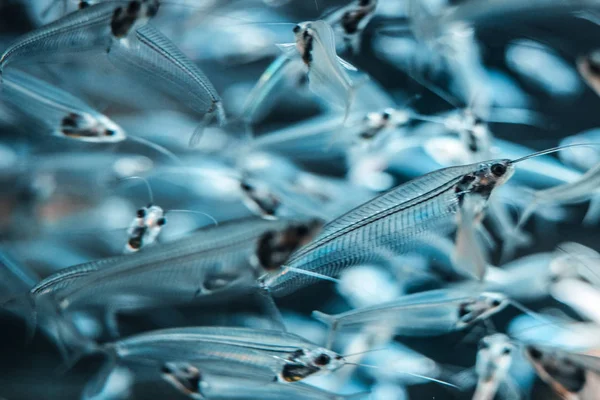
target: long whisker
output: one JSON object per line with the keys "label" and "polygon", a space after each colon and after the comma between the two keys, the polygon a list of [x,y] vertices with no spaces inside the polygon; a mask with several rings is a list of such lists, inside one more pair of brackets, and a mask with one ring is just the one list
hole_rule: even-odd
{"label": "long whisker", "polygon": [[342,355],[344,358],[353,356],[360,355],[372,352],[379,351],[387,350],[388,348],[386,347],[384,348],[372,349],[359,352],[355,353],[345,354],[347,355]]}
{"label": "long whisker", "polygon": [[154,204],[154,198],[152,189],[147,179],[139,176],[130,176],[132,177],[127,177],[120,179],[122,181],[131,180],[135,179],[140,180],[144,183],[146,187],[148,192],[149,202],[150,204]]}
{"label": "long whisker", "polygon": [[191,210],[181,210],[178,209],[174,210],[169,210],[166,212],[171,213],[192,213],[201,215],[205,216],[211,220],[215,226],[218,226],[218,221],[212,216],[210,214],[199,211]]}
{"label": "long whisker", "polygon": [[[437,383],[455,388],[460,390],[460,388],[454,384],[430,377],[419,374],[403,371],[397,371],[400,373],[412,376],[430,381]],[[346,365],[352,365],[370,368],[379,369],[382,367],[371,365],[358,363],[354,363],[346,362]]]}
{"label": "long whisker", "polygon": [[549,149],[544,150],[537,152],[531,154],[511,161],[511,164],[515,164],[526,160],[532,158],[552,153],[557,152],[561,150],[573,147],[595,147],[600,146],[600,143],[578,143],[556,147]]}

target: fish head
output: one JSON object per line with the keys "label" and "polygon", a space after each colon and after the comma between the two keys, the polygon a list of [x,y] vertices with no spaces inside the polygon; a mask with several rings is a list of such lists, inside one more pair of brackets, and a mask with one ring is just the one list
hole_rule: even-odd
{"label": "fish head", "polygon": [[585,369],[574,364],[569,358],[566,352],[552,350],[533,345],[529,345],[525,347],[525,355],[535,369],[538,375],[558,393],[564,396],[582,391],[586,384],[586,373]]}
{"label": "fish head", "polygon": [[456,190],[457,194],[471,193],[478,194],[487,199],[491,194],[494,188],[503,184],[514,174],[514,166],[511,160],[505,159],[503,160],[495,160],[478,164],[474,171],[468,174],[464,175],[457,185]]}
{"label": "fish head", "polygon": [[186,362],[167,362],[161,366],[161,374],[164,380],[166,381],[178,390],[194,399],[205,399],[201,392],[202,376],[200,371],[194,366]]}
{"label": "fish head", "polygon": [[290,382],[295,382],[317,373],[336,370],[345,365],[345,361],[343,357],[333,351],[320,347],[312,349],[299,349],[290,355],[282,369],[280,377],[283,381]]}
{"label": "fish head", "polygon": [[487,382],[496,379],[501,379],[507,372],[512,360],[512,357],[515,347],[506,335],[498,333],[484,337],[479,343],[479,348],[477,354],[475,369],[479,379]]}
{"label": "fish head", "polygon": [[63,117],[58,132],[59,136],[87,142],[100,143],[114,143],[124,140],[126,137],[125,133],[120,127],[105,116],[100,114],[94,115],[84,112],[79,113],[70,113]]}
{"label": "fish head", "polygon": [[474,298],[461,303],[458,308],[458,320],[457,327],[460,329],[464,328],[476,322],[487,318],[505,308],[509,303],[508,298],[501,293],[485,292]]}
{"label": "fish head", "polygon": [[269,273],[277,273],[295,251],[310,242],[322,228],[323,224],[321,220],[314,219],[309,221],[301,223],[291,223],[282,229],[278,230],[271,230],[264,233],[258,240],[256,250],[254,256],[258,265],[264,270]]}
{"label": "fish head", "polygon": [[128,232],[129,237],[126,246],[126,252],[136,252],[145,244],[150,244],[155,241],[162,228],[167,222],[162,208],[152,204],[150,204],[146,207],[142,207],[136,211],[136,216],[130,225]]}
{"label": "fish head", "polygon": [[240,181],[240,187],[243,203],[254,213],[262,218],[269,220],[277,220],[277,212],[281,204],[279,200],[271,191],[266,183],[258,180],[254,180],[247,178],[245,178]]}
{"label": "fish head", "polygon": [[293,28],[293,32],[295,36],[295,41],[296,47],[304,62],[308,66],[310,66],[312,61],[312,48],[313,44],[314,32],[312,28],[312,23],[309,21],[299,23]]}
{"label": "fish head", "polygon": [[118,39],[124,39],[132,32],[144,25],[153,17],[157,14],[160,4],[159,0],[131,0],[125,5],[116,7],[111,21],[111,32],[114,37]]}

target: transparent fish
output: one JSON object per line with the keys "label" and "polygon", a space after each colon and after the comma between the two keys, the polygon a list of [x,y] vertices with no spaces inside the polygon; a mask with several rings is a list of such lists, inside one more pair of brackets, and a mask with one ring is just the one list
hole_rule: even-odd
{"label": "transparent fish", "polygon": [[17,71],[9,71],[3,75],[2,90],[2,99],[4,103],[8,104],[21,114],[35,121],[35,126],[55,136],[95,143],[113,143],[125,140],[126,134],[119,126],[104,115],[95,110],[83,101],[72,95],[50,84],[25,73]]}
{"label": "transparent fish", "polygon": [[133,0],[131,1],[114,1],[96,4],[69,14],[52,23],[43,26],[23,36],[7,49],[0,58],[0,71],[4,70],[9,64],[27,64],[34,60],[47,60],[57,57],[62,57],[67,54],[79,54],[83,52],[91,52],[100,54],[108,49],[114,40],[125,40],[134,31],[156,15],[158,8],[158,0]]}
{"label": "transparent fish", "polygon": [[327,324],[330,329],[329,346],[331,346],[335,333],[345,327],[353,327],[366,325],[392,329],[397,334],[407,336],[436,336],[463,329],[501,310],[509,304],[502,295],[495,293],[485,293],[470,295],[463,294],[455,291],[442,289],[403,296],[397,300],[382,304],[358,309],[335,315],[328,315],[318,311],[313,312],[314,317]]}

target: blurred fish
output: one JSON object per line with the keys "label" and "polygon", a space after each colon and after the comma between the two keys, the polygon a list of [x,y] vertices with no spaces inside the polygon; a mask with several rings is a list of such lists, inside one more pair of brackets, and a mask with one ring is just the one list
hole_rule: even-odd
{"label": "blurred fish", "polygon": [[121,141],[126,138],[125,132],[116,124],[107,117],[95,110],[83,101],[64,91],[32,76],[18,71],[10,71],[3,74],[2,91],[2,99],[5,104],[9,104],[18,112],[28,117],[30,121],[36,121],[36,127],[55,136],[96,143],[112,143]]}
{"label": "blurred fish", "polygon": [[255,290],[257,277],[277,270],[295,249],[308,241],[316,228],[313,222],[295,223],[288,221],[263,221],[252,219],[222,224],[213,228],[203,230],[174,242],[152,246],[141,252],[98,260],[68,268],[47,278],[31,289],[30,296],[34,312],[37,304],[55,303],[62,313],[99,309],[105,312],[107,326],[114,335],[117,331],[116,314],[120,311],[133,311],[170,303],[177,304],[205,300],[210,301]]}
{"label": "blurred fish", "polygon": [[[300,382],[293,385],[284,384],[279,382],[265,382],[253,375],[243,376],[244,369],[237,368],[238,372],[234,371],[235,365],[230,365],[230,370],[216,372],[211,370],[210,363],[198,363],[198,368],[191,363],[185,362],[183,363],[166,363],[163,369],[163,377],[178,390],[194,399],[249,400],[259,399],[274,400],[289,398],[301,400],[336,400],[365,398],[365,393],[353,395],[341,395],[328,392]],[[204,368],[205,364],[209,368]]]}
{"label": "blurred fish", "polygon": [[331,102],[342,106],[345,111],[344,122],[348,119],[350,109],[353,104],[356,91],[357,83],[352,80],[346,71],[357,71],[354,66],[337,56],[335,45],[335,37],[332,27],[325,21],[319,20],[300,23],[294,27],[295,43],[281,44],[281,48],[286,51],[298,51],[304,63],[308,69],[308,80],[310,90]]}
{"label": "blurred fish", "polygon": [[111,358],[110,362],[114,364],[120,360],[135,359],[154,361],[188,360],[195,361],[220,359],[238,363],[238,367],[242,372],[245,365],[268,369],[272,372],[271,379],[283,382],[297,382],[311,375],[329,373],[342,367],[345,363],[344,358],[332,351],[323,348],[294,334],[279,331],[228,327],[194,327],[168,329],[139,334],[104,346],[103,350],[108,352]]}
{"label": "blurred fish", "polygon": [[391,329],[397,334],[405,336],[433,336],[442,335],[457,330],[465,329],[473,324],[498,312],[508,305],[508,300],[498,293],[485,293],[470,295],[466,295],[450,290],[439,290],[403,296],[397,300],[369,307],[362,308],[335,315],[328,315],[319,311],[314,311],[313,316],[328,325],[330,334],[327,347],[331,347],[336,331],[344,327],[361,326],[365,325]]}
{"label": "blurred fish", "polygon": [[526,356],[531,362],[540,378],[553,388],[556,393],[566,399],[581,400],[589,400],[596,399],[600,386],[599,378],[600,370],[600,359],[596,356],[594,351],[578,352],[573,352],[547,346],[533,345],[528,345],[525,349]]}

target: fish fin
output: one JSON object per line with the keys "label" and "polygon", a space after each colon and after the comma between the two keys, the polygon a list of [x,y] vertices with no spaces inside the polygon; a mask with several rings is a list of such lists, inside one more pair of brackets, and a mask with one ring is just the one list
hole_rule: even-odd
{"label": "fish fin", "polygon": [[263,307],[263,308],[270,317],[273,323],[277,329],[287,333],[287,329],[280,311],[275,302],[268,288],[259,287],[257,291],[257,298],[259,302]]}
{"label": "fish fin", "polygon": [[358,70],[357,68],[350,63],[339,56],[337,56],[337,58],[340,64],[346,69],[353,72],[357,72]]}
{"label": "fish fin", "polygon": [[279,44],[275,44],[282,52],[282,53],[288,57],[291,57],[297,54],[296,45],[295,43],[283,43]]}
{"label": "fish fin", "polygon": [[367,76],[365,76],[359,80],[352,85],[349,90],[348,96],[346,100],[346,105],[342,122],[340,128],[336,129],[330,138],[327,149],[329,150],[339,139],[343,133],[346,129],[346,124],[348,119],[350,115],[351,109],[355,99],[357,90],[363,85],[371,79]]}
{"label": "fish fin", "polygon": [[189,147],[194,148],[198,145],[202,138],[205,130],[208,125],[215,119],[222,128],[227,122],[227,120],[225,112],[221,102],[214,102],[214,109],[211,111],[205,114],[202,121],[194,131],[189,141]]}
{"label": "fish fin", "polygon": [[518,239],[522,236],[521,232],[523,227],[527,221],[534,213],[537,206],[537,203],[534,198],[525,208],[512,232],[507,235],[503,244],[502,248],[502,252],[500,260],[500,264],[503,264],[513,257],[516,251],[520,244]]}
{"label": "fish fin", "polygon": [[329,332],[326,347],[331,350],[334,341],[336,330],[337,330],[338,320],[335,316],[327,314],[317,310],[312,312],[312,317],[328,326]]}
{"label": "fish fin", "polygon": [[591,199],[588,209],[583,219],[583,223],[588,226],[595,225],[600,221],[600,197],[596,196]]}
{"label": "fish fin", "polygon": [[86,385],[82,394],[82,399],[89,399],[98,398],[98,395],[103,392],[104,388],[106,385],[110,376],[118,367],[118,359],[116,351],[113,345],[107,344],[97,349],[106,354],[106,359],[100,369]]}

